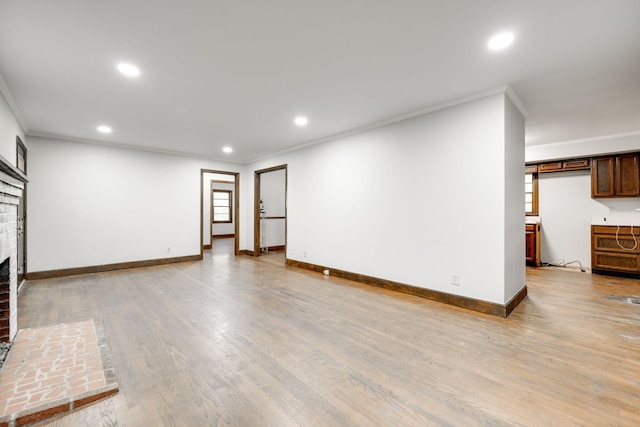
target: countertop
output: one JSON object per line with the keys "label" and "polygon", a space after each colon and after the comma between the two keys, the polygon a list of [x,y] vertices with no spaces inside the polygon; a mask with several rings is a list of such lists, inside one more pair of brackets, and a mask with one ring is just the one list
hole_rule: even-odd
{"label": "countertop", "polygon": [[636,226],[640,227],[640,215],[626,216],[610,215],[612,216],[593,216],[592,218],[591,225],[610,226]]}
{"label": "countertop", "polygon": [[537,224],[541,223],[541,217],[539,216],[526,216],[525,224]]}

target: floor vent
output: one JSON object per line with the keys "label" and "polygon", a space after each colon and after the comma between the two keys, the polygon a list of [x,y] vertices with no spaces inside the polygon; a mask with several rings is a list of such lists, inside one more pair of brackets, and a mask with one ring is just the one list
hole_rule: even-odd
{"label": "floor vent", "polygon": [[629,304],[640,305],[640,297],[635,297],[636,296],[632,297],[628,297],[627,300],[627,301]]}

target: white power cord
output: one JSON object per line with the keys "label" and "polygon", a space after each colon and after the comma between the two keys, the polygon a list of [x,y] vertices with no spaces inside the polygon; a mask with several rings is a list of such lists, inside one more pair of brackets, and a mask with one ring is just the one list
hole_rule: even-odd
{"label": "white power cord", "polygon": [[[627,248],[622,245],[619,240],[619,234],[620,228],[619,224],[617,227],[616,234],[616,242],[621,249],[628,251],[634,251],[636,250],[638,246],[638,242],[637,238],[634,233],[634,227],[633,222],[636,222],[632,220],[632,223],[630,231],[634,241],[634,244],[632,248]],[[639,213],[640,213],[640,209],[634,209],[632,218]]]}
{"label": "white power cord", "polygon": [[619,239],[619,235],[620,227],[618,224],[616,232],[616,241],[619,247],[624,250],[629,251],[634,251],[638,246],[638,242],[633,230],[633,225],[631,225],[631,234],[633,238],[634,242],[634,243],[633,247],[629,248],[624,247],[620,242]]}
{"label": "white power cord", "polygon": [[578,263],[580,268],[581,273],[582,272],[586,272],[586,271],[579,260],[575,260],[573,261],[567,262],[566,263],[564,259],[559,260],[554,262],[542,263],[542,266],[549,267],[565,267],[570,264]]}

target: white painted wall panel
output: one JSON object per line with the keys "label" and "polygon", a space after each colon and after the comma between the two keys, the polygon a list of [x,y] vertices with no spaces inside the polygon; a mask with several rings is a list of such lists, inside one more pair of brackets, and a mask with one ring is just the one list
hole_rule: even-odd
{"label": "white painted wall panel", "polygon": [[[520,200],[506,204],[505,180],[522,181],[522,167],[505,169],[505,95],[498,94],[400,122],[281,155],[248,166],[251,171],[286,163],[288,167],[288,258],[499,303],[505,303],[505,242],[509,241],[509,247],[524,246],[523,234],[505,235],[506,218],[516,214],[522,231],[525,223]],[[247,184],[242,190],[245,202],[252,200],[253,189]],[[243,233],[243,247],[251,247],[252,232]],[[451,286],[451,273],[461,274],[460,286]],[[518,204],[517,212],[510,206]],[[514,157],[522,156],[514,150]]]}
{"label": "white painted wall panel", "polygon": [[143,260],[195,255],[200,254],[200,168],[232,171],[238,169],[237,165],[214,162],[150,152],[41,138],[29,137],[29,176],[28,271],[33,272]]}
{"label": "white painted wall panel", "polygon": [[525,156],[527,162],[542,162],[548,160],[560,159],[576,157],[585,157],[618,152],[631,151],[640,151],[640,132],[619,135],[615,135],[582,140],[561,142],[550,144],[527,146]]}
{"label": "white painted wall panel", "polygon": [[3,95],[0,92],[0,154],[11,164],[15,166],[16,162],[16,136],[19,136],[28,148],[27,142],[26,144],[24,133]]}
{"label": "white painted wall panel", "polygon": [[505,174],[506,178],[505,185],[505,291],[505,301],[510,301],[525,285],[526,280],[525,257],[525,236],[523,225],[525,217],[524,208],[524,157],[525,119],[509,98],[506,98],[505,111]]}

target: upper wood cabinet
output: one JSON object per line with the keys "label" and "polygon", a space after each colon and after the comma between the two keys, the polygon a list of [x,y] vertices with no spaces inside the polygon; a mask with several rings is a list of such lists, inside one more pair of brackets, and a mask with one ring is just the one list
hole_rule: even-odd
{"label": "upper wood cabinet", "polygon": [[592,187],[592,198],[605,197],[635,197],[640,196],[640,169],[638,160],[638,153],[633,153],[597,158],[593,159],[591,167]]}
{"label": "upper wood cabinet", "polygon": [[571,160],[564,160],[553,162],[543,163],[538,165],[538,170],[540,173],[555,172],[565,171],[580,170],[589,169],[590,164],[589,159],[573,159]]}
{"label": "upper wood cabinet", "polygon": [[615,165],[615,195],[622,197],[634,197],[640,195],[640,170],[638,160],[638,154],[628,154],[626,155],[620,155],[616,156]]}

